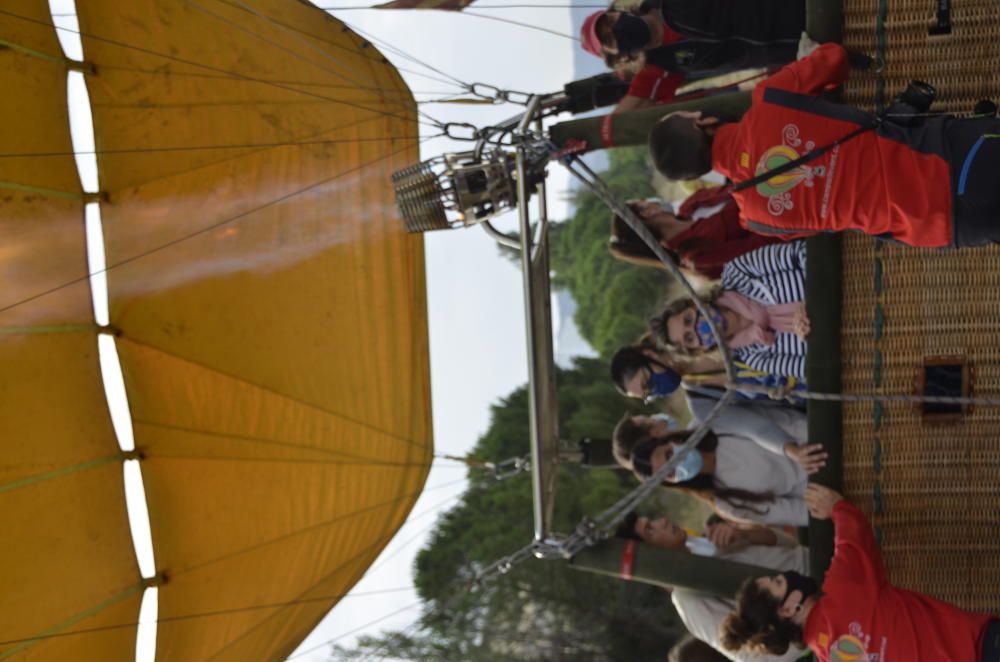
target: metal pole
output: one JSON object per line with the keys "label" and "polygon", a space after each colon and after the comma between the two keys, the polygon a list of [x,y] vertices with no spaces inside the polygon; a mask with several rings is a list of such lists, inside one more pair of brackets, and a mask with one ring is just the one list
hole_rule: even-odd
{"label": "metal pole", "polygon": [[[525,148],[519,143],[516,148],[516,168],[517,176],[521,261],[525,308],[525,322],[528,363],[529,405],[529,430],[532,471],[532,482],[534,537],[537,543],[547,538],[543,506],[544,488],[542,479],[540,442],[538,405],[535,387],[538,369],[533,324],[535,301],[531,258],[533,246],[530,224],[529,193],[525,160]],[[517,128],[517,134],[523,135],[538,108],[541,98],[533,95]]]}
{"label": "metal pole", "polygon": [[743,582],[748,578],[773,574],[774,570],[717,558],[698,556],[683,550],[669,550],[622,539],[610,539],[593,546],[583,549],[570,559],[570,567],[596,574],[642,582],[665,588],[685,588],[721,597],[732,599]]}

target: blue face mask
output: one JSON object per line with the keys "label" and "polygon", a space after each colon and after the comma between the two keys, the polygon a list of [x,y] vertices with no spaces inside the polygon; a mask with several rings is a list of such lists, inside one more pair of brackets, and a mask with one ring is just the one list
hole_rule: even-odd
{"label": "blue face mask", "polygon": [[691,449],[684,457],[676,467],[674,473],[674,477],[677,482],[685,482],[695,477],[700,473],[704,463],[701,453],[696,449]]}
{"label": "blue face mask", "polygon": [[[708,322],[699,311],[696,318],[694,329],[701,345],[706,348],[712,348],[716,346],[716,339]],[[713,306],[707,306],[712,319],[720,333],[725,333],[727,329],[726,322],[717,308]]]}
{"label": "blue face mask", "polygon": [[677,389],[681,382],[681,377],[673,370],[668,368],[663,372],[656,372],[651,370],[651,375],[648,384],[648,392],[647,399],[652,399],[661,398],[669,395]]}

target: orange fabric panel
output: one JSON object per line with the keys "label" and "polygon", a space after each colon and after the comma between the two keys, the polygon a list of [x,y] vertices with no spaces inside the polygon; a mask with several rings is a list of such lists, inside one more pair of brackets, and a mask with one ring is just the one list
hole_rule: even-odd
{"label": "orange fabric panel", "polygon": [[[0,619],[4,641],[62,634],[72,629],[134,622],[138,614],[137,594],[106,605],[108,599],[140,582],[125,511],[122,470],[104,396],[98,362],[88,282],[81,188],[74,161],[69,131],[66,84],[67,72],[46,3],[36,0],[8,0],[0,8],[0,38],[10,45],[0,50],[0,80],[5,91],[0,107],[4,136],[0,160],[0,284],[0,495],[0,525],[10,543],[0,547]],[[0,644],[0,659],[111,661],[134,659],[135,628]]]}
{"label": "orange fabric panel", "polygon": [[82,201],[42,194],[40,188],[76,197],[83,194],[72,154],[68,122],[66,68],[61,64],[30,55],[17,47],[55,58],[64,58],[53,29],[47,3],[36,0],[11,0],[0,7],[0,38],[13,45],[0,50],[0,76],[5,92],[0,103],[0,122],[4,128],[0,162],[0,198],[4,207],[0,219],[0,327],[91,321],[89,285],[84,281],[72,287],[43,294],[87,275]]}
{"label": "orange fabric panel", "polygon": [[[0,546],[0,612],[4,625],[3,641],[34,637],[57,628],[140,581],[125,511],[122,470],[98,372],[96,339],[93,333],[51,333],[0,337],[0,440],[0,527],[14,544]],[[134,631],[130,639],[124,635],[81,635],[73,638],[80,653],[71,659],[100,660],[134,659]],[[54,660],[63,658],[45,651],[68,650],[60,645],[49,649],[48,640],[28,646],[11,659]],[[136,622],[138,602],[115,612],[121,622]],[[0,657],[20,645],[0,646]],[[93,617],[104,623],[100,612]]]}
{"label": "orange fabric panel", "polygon": [[[128,3],[94,1],[79,5],[86,57],[98,67],[100,82],[90,85],[99,150],[156,149],[99,156],[102,186],[110,197],[102,207],[110,271],[112,324],[124,331],[118,343],[143,467],[158,567],[171,577],[160,593],[159,660],[278,659],[290,652],[361,575],[401,524],[423,486],[432,456],[426,303],[422,238],[405,234],[395,208],[390,173],[418,159],[414,102],[397,72],[340,23],[304,3],[287,0],[140,0]],[[284,607],[258,608],[318,596],[324,598]]]}

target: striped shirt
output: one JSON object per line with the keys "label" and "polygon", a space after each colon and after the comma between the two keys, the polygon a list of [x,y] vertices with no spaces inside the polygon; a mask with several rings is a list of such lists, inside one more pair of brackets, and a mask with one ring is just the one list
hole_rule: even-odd
{"label": "striped shirt", "polygon": [[[724,289],[734,291],[754,301],[767,305],[805,301],[805,278],[806,254],[804,241],[792,241],[787,243],[768,245],[744,254],[727,263],[723,270],[721,282]],[[777,375],[788,375],[805,380],[806,343],[792,333],[776,332],[774,345],[755,344],[733,350],[734,357],[755,369]]]}

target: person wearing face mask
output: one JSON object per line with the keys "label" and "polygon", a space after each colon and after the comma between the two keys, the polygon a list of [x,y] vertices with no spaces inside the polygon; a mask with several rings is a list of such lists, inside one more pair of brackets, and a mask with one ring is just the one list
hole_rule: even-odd
{"label": "person wearing face mask", "polygon": [[[631,200],[626,203],[667,252],[672,254],[681,266],[709,278],[718,279],[726,263],[752,250],[782,241],[775,237],[767,237],[747,231],[740,225],[738,209],[728,191],[722,186],[699,190],[687,198],[675,212],[671,204],[658,199],[641,201]],[[648,266],[660,269],[667,269],[645,244],[618,215],[613,215],[609,243],[609,252],[617,259],[641,266]]]}
{"label": "person wearing face mask", "polygon": [[[825,465],[827,455],[820,444],[786,447],[781,453],[736,434],[717,434],[711,430],[694,448],[685,453],[673,471],[662,484],[666,487],[681,490],[704,501],[725,519],[741,522],[788,526],[804,526],[809,521],[802,498],[809,474],[814,473]],[[690,431],[668,432],[647,417],[634,416],[622,418],[613,432],[613,453],[619,464],[633,471],[641,481],[657,472],[689,437]]]}
{"label": "person wearing face mask", "polygon": [[642,61],[680,77],[693,79],[713,76],[749,68],[766,68],[791,62],[796,58],[798,42],[805,26],[805,4],[803,0],[702,0],[696,3],[680,0],[648,0],[631,10],[621,11],[616,9],[600,10],[586,17],[581,30],[581,40],[584,50],[605,60],[611,66]]}
{"label": "person wearing face mask", "polygon": [[751,650],[781,655],[791,645],[807,644],[821,662],[843,662],[847,660],[890,662],[1000,662],[1000,622],[992,615],[969,612],[922,594],[890,585],[870,523],[855,506],[831,489],[811,483],[805,495],[810,514],[819,519],[833,518],[835,530],[835,552],[821,588],[811,578],[789,572],[746,580],[736,597],[737,609],[723,622],[722,643],[728,650]]}
{"label": "person wearing face mask", "polygon": [[[728,376],[711,360],[709,372],[697,372],[690,366],[676,361],[666,352],[659,350],[645,339],[638,344],[620,348],[611,358],[611,377],[617,391],[624,396],[642,400],[647,404],[669,396],[681,388],[693,416],[701,421],[724,392]],[[767,394],[749,390],[739,391],[739,384],[784,388],[791,393],[804,388],[804,384],[792,377],[771,374],[755,370],[738,360],[735,365],[737,399],[732,401],[740,409],[762,409],[764,414],[771,409],[804,409],[804,400],[796,399],[793,403],[771,400]],[[798,420],[790,425],[799,425]]]}
{"label": "person wearing face mask", "polygon": [[[805,308],[805,277],[806,255],[803,240],[779,245],[770,245],[747,253],[728,263],[723,270],[720,288],[708,297],[708,307],[714,323],[727,342],[734,358],[757,370],[776,375],[787,375],[805,381],[806,338],[810,330],[810,323]],[[649,321],[650,333],[655,341],[670,352],[680,355],[699,355],[715,350],[716,341],[708,323],[690,299],[682,298],[669,303],[662,312]]]}
{"label": "person wearing face mask", "polygon": [[[684,529],[664,518],[648,518],[630,512],[617,530],[616,535],[621,538],[638,540],[646,544],[663,549],[682,550],[701,556],[707,556],[779,570],[807,571],[809,560],[808,550],[786,535],[768,527],[752,527],[740,528],[723,521],[707,525],[703,536]],[[727,615],[735,609],[735,603],[731,600],[684,588],[673,588],[670,598],[687,630],[701,641],[734,662],[790,662],[802,654],[803,650],[793,647],[781,656],[729,652],[722,649],[719,639],[720,626]]]}

